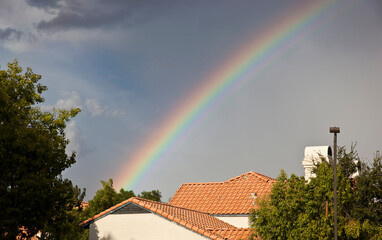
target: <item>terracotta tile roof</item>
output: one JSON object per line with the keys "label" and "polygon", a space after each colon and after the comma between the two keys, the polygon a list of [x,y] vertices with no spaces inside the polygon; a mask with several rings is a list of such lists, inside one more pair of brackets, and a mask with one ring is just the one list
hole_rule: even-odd
{"label": "terracotta tile roof", "polygon": [[[238,228],[234,229],[220,229],[212,230],[211,232],[216,235],[220,236],[224,239],[235,240],[247,240],[252,233],[252,230],[248,228]],[[257,239],[256,237],[255,239]]]}
{"label": "terracotta tile roof", "polygon": [[169,204],[176,206],[208,213],[213,214],[249,214],[251,208],[256,208],[255,200],[259,197],[262,197],[270,193],[272,185],[277,180],[255,172],[249,172],[223,182],[191,183],[182,184],[169,202]]}
{"label": "terracotta tile roof", "polygon": [[164,217],[171,221],[175,222],[191,230],[212,239],[222,240],[229,239],[238,239],[248,237],[250,233],[250,229],[245,229],[237,228],[206,213],[174,206],[164,203],[144,199],[136,197],[133,197],[118,204],[108,209],[81,223],[79,227],[83,227],[112,212],[127,204],[134,204]]}

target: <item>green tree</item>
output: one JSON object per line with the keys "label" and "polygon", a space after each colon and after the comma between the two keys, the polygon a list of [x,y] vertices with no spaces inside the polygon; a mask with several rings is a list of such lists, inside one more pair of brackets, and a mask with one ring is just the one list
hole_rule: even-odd
{"label": "green tree", "polygon": [[84,195],[78,188],[73,186],[70,180],[62,178],[61,172],[75,163],[75,153],[67,155],[65,150],[69,142],[66,138],[64,130],[68,121],[79,113],[81,109],[55,109],[51,112],[43,112],[35,105],[45,100],[41,95],[48,88],[38,83],[42,76],[32,72],[29,67],[24,74],[16,60],[8,64],[8,70],[0,70],[0,238],[13,239],[20,235],[27,237],[35,235],[38,231],[47,229],[51,230],[51,235],[56,234],[57,226],[66,221],[66,213],[79,206]]}
{"label": "green tree", "polygon": [[[44,240],[53,239],[67,239],[65,240],[77,239],[82,234],[83,230],[78,227],[82,219],[83,210],[80,204],[73,207],[68,204],[68,208],[67,208],[55,217],[55,223],[47,226],[42,233],[41,239],[46,239]],[[78,199],[82,199],[84,196],[84,192],[76,186],[75,186],[72,191],[65,192],[70,196],[66,196],[72,199],[72,201],[78,201]],[[54,224],[58,222],[60,224]]]}
{"label": "green tree", "polygon": [[[113,181],[114,180],[110,179],[107,181],[100,181],[102,185],[102,189],[97,190],[97,191],[94,197],[89,201],[89,205],[84,212],[85,216],[84,218],[88,218],[93,216],[113,206],[121,201],[121,197],[118,194],[113,187]],[[125,194],[124,191],[123,194]],[[133,196],[135,196],[134,193]]]}
{"label": "green tree", "polygon": [[161,200],[161,192],[158,190],[153,190],[149,192],[146,191],[142,191],[139,195],[138,193],[138,197],[154,201],[156,201],[160,202]]}
{"label": "green tree", "polygon": [[118,194],[119,202],[121,202],[135,196],[134,192],[131,190],[129,190],[127,191],[122,188],[121,188]]}
{"label": "green tree", "polygon": [[[316,177],[311,179],[309,183],[305,181],[304,177],[298,177],[292,174],[289,178],[282,170],[272,189],[271,193],[268,197],[258,200],[259,209],[251,211],[250,220],[253,228],[262,239],[333,239],[333,167],[324,160],[314,170]],[[381,157],[378,152],[371,167],[361,162],[353,145],[348,153],[344,147],[338,148],[339,164],[337,169],[338,185],[338,233],[339,239],[381,239],[382,235],[381,207],[382,201],[381,193],[382,173]],[[357,171],[360,173],[356,178],[352,177]]]}
{"label": "green tree", "polygon": [[374,157],[372,164],[370,165],[363,162],[360,165],[359,175],[356,179],[356,193],[354,199],[354,207],[351,213],[359,222],[354,226],[362,239],[382,239],[382,156],[378,151]]}

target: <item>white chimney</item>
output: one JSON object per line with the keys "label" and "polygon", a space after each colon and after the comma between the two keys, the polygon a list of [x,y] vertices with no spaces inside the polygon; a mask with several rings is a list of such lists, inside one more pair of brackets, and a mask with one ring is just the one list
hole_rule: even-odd
{"label": "white chimney", "polygon": [[332,160],[332,150],[330,146],[307,146],[309,147],[305,147],[304,156],[304,158],[302,162],[303,168],[304,166],[305,178],[308,182],[309,181],[311,177],[315,177],[315,173],[312,173],[314,167],[317,163],[321,162],[322,158],[329,162],[330,161]]}

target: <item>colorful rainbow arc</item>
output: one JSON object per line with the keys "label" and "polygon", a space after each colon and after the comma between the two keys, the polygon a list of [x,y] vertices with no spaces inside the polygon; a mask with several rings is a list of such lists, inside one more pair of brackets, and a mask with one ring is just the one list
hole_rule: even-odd
{"label": "colorful rainbow arc", "polygon": [[285,17],[281,18],[263,34],[258,35],[251,40],[247,46],[242,47],[238,53],[231,57],[207,78],[202,85],[182,101],[172,113],[163,122],[155,133],[143,144],[122,169],[115,180],[116,187],[122,187],[126,189],[134,189],[149,172],[153,170],[155,165],[159,163],[168,149],[173,146],[194,122],[204,114],[223,96],[232,88],[243,83],[243,82],[252,80],[273,60],[278,58],[284,53],[306,32],[311,32],[315,25],[319,24],[319,20],[324,18],[325,12],[329,12],[330,6],[334,5],[335,0],[317,0],[315,1],[309,1]]}

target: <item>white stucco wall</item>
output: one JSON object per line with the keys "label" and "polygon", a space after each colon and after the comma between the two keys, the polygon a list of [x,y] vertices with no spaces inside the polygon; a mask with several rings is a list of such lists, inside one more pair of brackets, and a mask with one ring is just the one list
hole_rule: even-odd
{"label": "white stucco wall", "polygon": [[154,214],[152,213],[145,213],[143,214],[111,214],[92,223],[89,228],[89,239],[92,240],[160,240],[177,240],[181,239],[188,240],[192,240],[209,239],[184,227]]}
{"label": "white stucco wall", "polygon": [[233,217],[227,216],[214,216],[217,218],[230,224],[236,226],[234,227],[243,228],[248,228],[249,226],[248,220],[249,220],[248,216],[231,216]]}

